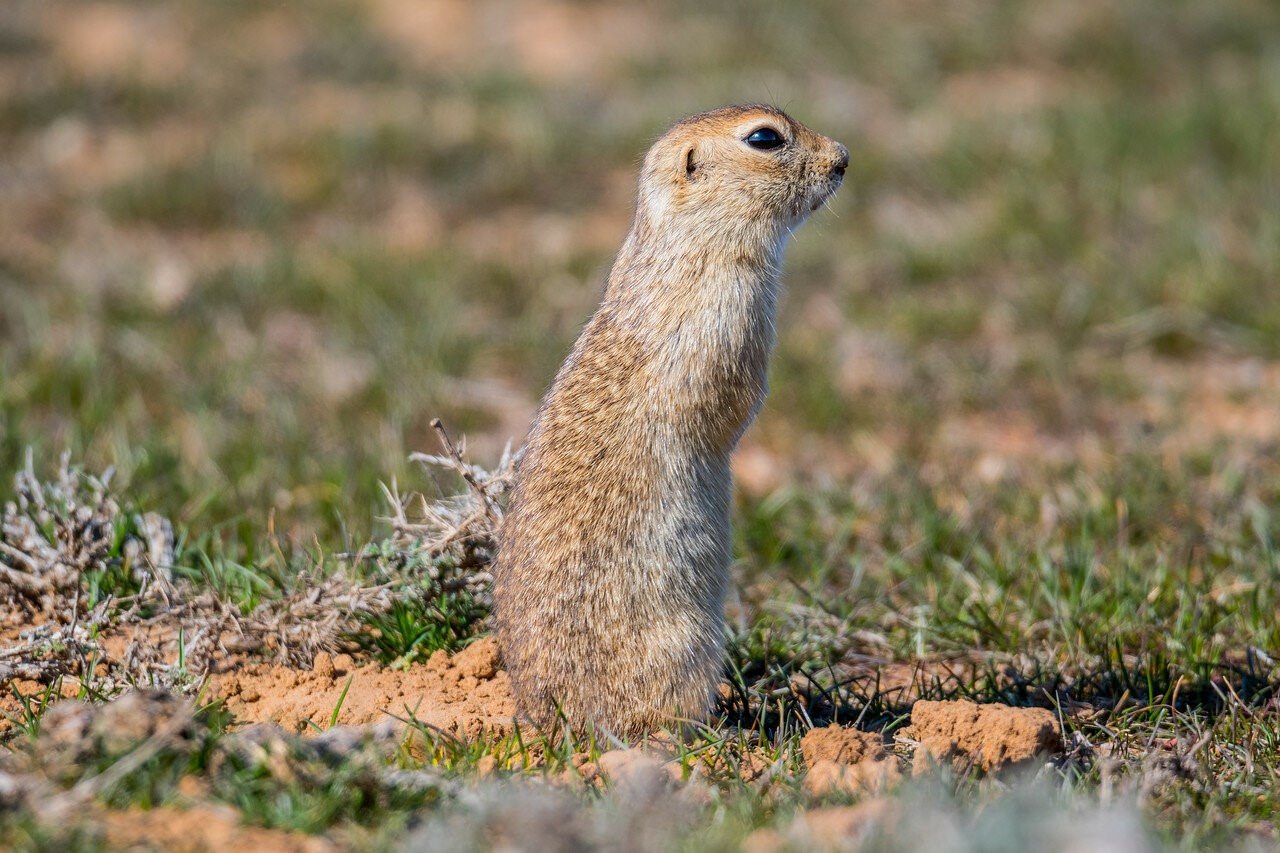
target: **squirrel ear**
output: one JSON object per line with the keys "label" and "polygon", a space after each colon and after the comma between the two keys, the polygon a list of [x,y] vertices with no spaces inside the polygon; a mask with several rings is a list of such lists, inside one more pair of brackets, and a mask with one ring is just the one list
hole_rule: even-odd
{"label": "squirrel ear", "polygon": [[698,165],[695,155],[696,153],[696,147],[690,146],[685,152],[683,165],[686,179],[692,179],[695,175]]}

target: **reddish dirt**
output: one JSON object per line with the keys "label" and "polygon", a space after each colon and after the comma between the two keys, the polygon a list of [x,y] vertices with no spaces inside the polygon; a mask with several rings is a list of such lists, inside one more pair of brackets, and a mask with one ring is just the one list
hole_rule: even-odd
{"label": "reddish dirt", "polygon": [[811,730],[802,738],[801,748],[805,763],[809,769],[804,781],[805,790],[817,797],[832,793],[856,793],[881,791],[897,782],[902,777],[896,760],[886,749],[880,735],[832,725],[824,728]]}
{"label": "reddish dirt", "polygon": [[976,767],[986,772],[997,772],[1063,749],[1057,719],[1051,711],[1039,708],[1015,708],[1001,704],[980,705],[965,700],[949,701],[920,700],[912,707],[912,723],[902,732],[905,737],[919,742],[913,769],[918,774],[937,764],[950,762],[958,769]]}
{"label": "reddish dirt", "polygon": [[229,807],[201,805],[186,809],[163,807],[146,810],[136,808],[101,813],[100,823],[109,849],[135,851],[152,850],[179,853],[214,850],[252,850],[256,853],[326,853],[338,847],[323,839],[286,831],[240,825],[238,811]]}
{"label": "reddish dirt", "polygon": [[801,748],[806,766],[811,768],[820,761],[830,760],[840,764],[855,764],[865,760],[882,761],[888,754],[879,735],[837,725],[831,725],[824,728],[811,729],[801,740]]}
{"label": "reddish dirt", "polygon": [[499,669],[498,646],[493,638],[483,638],[452,657],[437,651],[426,663],[395,671],[376,664],[356,665],[348,655],[317,654],[312,671],[269,665],[250,665],[234,673],[213,677],[211,695],[226,699],[228,709],[239,723],[273,722],[298,733],[309,728],[308,722],[328,728],[336,707],[338,724],[357,725],[379,722],[391,716],[414,719],[459,737],[474,738],[486,732],[507,732],[511,727],[515,710],[507,674]]}
{"label": "reddish dirt", "polygon": [[[116,667],[132,674],[136,682],[146,683],[145,676],[152,665],[160,667],[177,660],[181,624],[175,621],[149,625],[129,624],[113,624],[104,626],[96,639],[99,649],[95,658],[94,681],[99,688]],[[24,678],[15,678],[7,682],[0,679],[0,735],[8,734],[25,714],[24,705],[39,706],[49,692],[50,684],[46,681]],[[28,631],[44,624],[44,619],[30,617],[16,609],[0,616],[6,623],[0,629],[0,649],[22,645],[21,632]],[[73,698],[83,693],[83,684],[75,664],[62,678],[58,690],[47,697],[51,700]],[[244,659],[244,655],[228,651],[216,663],[220,669],[230,669],[240,665]],[[226,649],[234,649],[236,638],[227,631],[218,636],[218,647]]]}
{"label": "reddish dirt", "polygon": [[[0,736],[7,735],[25,719],[26,713],[24,706],[28,704],[34,709],[39,709],[49,690],[49,686],[33,680],[15,679],[1,686],[5,692],[0,694]],[[58,692],[48,697],[51,700],[75,698],[79,693],[81,688],[78,679],[68,678],[63,681]]]}

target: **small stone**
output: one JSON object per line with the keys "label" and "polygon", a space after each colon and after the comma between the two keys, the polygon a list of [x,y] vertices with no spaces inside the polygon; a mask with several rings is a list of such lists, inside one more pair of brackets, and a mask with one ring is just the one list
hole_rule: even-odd
{"label": "small stone", "polygon": [[350,654],[341,653],[333,657],[332,662],[334,675],[345,675],[355,668],[355,664],[354,660]]}
{"label": "small stone", "polygon": [[335,673],[334,659],[330,653],[322,651],[316,654],[313,661],[313,672],[318,675],[325,678],[333,678]]}
{"label": "small stone", "polygon": [[[497,643],[493,638],[484,638],[471,644],[454,656],[453,664],[460,677],[469,677],[479,680],[492,679],[499,669],[500,659]],[[468,689],[474,689],[474,682]]]}

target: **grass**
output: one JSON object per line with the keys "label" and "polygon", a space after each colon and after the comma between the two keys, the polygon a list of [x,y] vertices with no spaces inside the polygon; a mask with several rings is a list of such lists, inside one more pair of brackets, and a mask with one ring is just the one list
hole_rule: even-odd
{"label": "grass", "polygon": [[[1050,823],[1099,800],[1168,844],[1203,846],[1271,836],[1279,733],[1272,718],[1274,625],[1269,579],[1276,569],[1270,498],[1213,468],[1168,469],[1154,460],[1129,457],[1127,489],[1077,476],[1055,480],[1058,523],[1040,526],[1041,500],[1026,501],[1027,484],[1008,484],[958,507],[941,490],[897,476],[847,494],[781,493],[739,506],[736,626],[726,674],[732,689],[720,709],[725,721],[680,746],[677,758],[687,778],[705,779],[718,806],[711,813],[693,807],[684,838],[734,845],[756,828],[792,832],[795,809],[842,803],[842,797],[815,799],[801,790],[798,739],[809,727],[835,721],[893,734],[906,721],[914,698],[959,698],[1051,707],[1062,717],[1070,750],[1059,762],[1040,770],[1040,794],[1025,793],[1019,784],[978,787],[965,776],[908,786],[894,794],[900,808],[926,809],[955,819],[957,837],[965,839],[1020,798],[1036,797]],[[568,809],[596,833],[626,825],[618,803],[600,794],[549,805],[528,780],[557,779],[613,746],[609,741],[553,743],[528,732],[463,742],[424,726],[393,755],[352,753],[310,772],[272,770],[276,748],[311,767],[318,759],[302,740],[266,750],[247,746],[211,719],[197,751],[182,741],[104,799],[115,805],[181,803],[179,780],[192,775],[255,824],[312,833],[338,828],[356,845],[404,836],[415,814],[468,832],[509,819],[482,800],[457,799],[456,787],[471,785],[484,759],[533,806]],[[400,604],[368,622],[373,654],[403,665],[453,640],[421,639],[440,627],[439,614]],[[263,547],[241,569],[270,578],[276,551]],[[22,729],[38,733],[41,699],[24,709]],[[122,755],[111,752],[73,772],[104,770]],[[763,786],[743,762],[748,759],[774,767]],[[456,636],[475,628],[469,617],[443,621]],[[894,835],[882,841],[895,849],[919,841]],[[325,728],[336,725],[349,680]],[[196,551],[180,550],[179,565]]]}
{"label": "grass", "polygon": [[389,663],[406,665],[422,659],[437,650],[455,651],[461,648],[483,618],[470,596],[464,592],[432,595],[425,591],[418,594],[410,593],[404,598],[396,601],[388,613],[371,616],[356,639],[366,643],[378,658]]}
{"label": "grass", "polygon": [[[213,594],[242,620],[265,619],[327,583],[394,584],[390,604],[356,611],[343,629],[364,658],[402,667],[465,645],[483,630],[484,601],[441,585],[384,533],[382,482],[433,489],[408,456],[437,446],[430,420],[442,416],[482,465],[524,432],[538,399],[598,296],[599,282],[626,227],[637,158],[673,116],[726,101],[773,100],[854,151],[845,190],[790,248],[771,395],[740,459],[726,720],[684,755],[760,750],[777,768],[763,784],[731,769],[710,774],[710,806],[669,805],[676,837],[643,835],[608,792],[578,791],[566,802],[530,783],[571,769],[575,750],[519,738],[459,744],[419,731],[427,746],[324,768],[297,742],[274,747],[305,771],[283,776],[209,717],[205,746],[159,755],[107,802],[182,802],[178,777],[195,777],[257,824],[329,833],[351,847],[378,847],[439,830],[465,849],[511,828],[504,800],[540,805],[586,846],[616,831],[670,845],[731,848],[759,827],[790,834],[794,810],[817,805],[801,788],[796,742],[807,725],[833,719],[893,734],[918,695],[1048,706],[1062,713],[1070,752],[1030,788],[959,778],[907,785],[894,802],[936,817],[937,838],[879,837],[884,849],[975,837],[1017,848],[1029,811],[1043,810],[1048,834],[1108,825],[1185,848],[1275,843],[1277,580],[1280,573],[1280,378],[1280,14],[1265,2],[1057,4],[1030,0],[974,8],[949,3],[669,3],[556,18],[550,4],[522,4],[502,41],[461,26],[462,60],[389,8],[329,0],[303,10],[181,2],[161,12],[123,3],[90,41],[76,40],[75,6],[25,7],[0,23],[0,143],[7,152],[0,233],[0,484],[33,465],[48,480],[64,451],[92,472],[114,466],[116,507],[83,584],[87,612],[143,592],[135,561],[147,511],[172,520],[174,581]],[[18,754],[67,680],[55,679],[14,706],[18,729],[0,749]],[[3,830],[18,847],[97,844],[15,818]],[[193,646],[174,672],[159,663],[150,677],[189,690],[204,652]],[[41,660],[53,669],[74,665],[65,638],[42,637]],[[488,755],[504,788],[462,798]],[[273,653],[305,663],[309,639]],[[405,771],[420,787],[391,786],[388,771]],[[607,744],[577,745],[592,761]]]}

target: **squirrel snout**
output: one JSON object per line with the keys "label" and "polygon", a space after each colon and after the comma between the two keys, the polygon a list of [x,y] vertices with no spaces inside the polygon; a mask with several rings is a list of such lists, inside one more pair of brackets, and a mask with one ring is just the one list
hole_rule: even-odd
{"label": "squirrel snout", "polygon": [[834,174],[842,177],[846,171],[849,161],[849,153],[847,147],[840,143],[836,143],[836,157],[832,165],[832,170]]}

